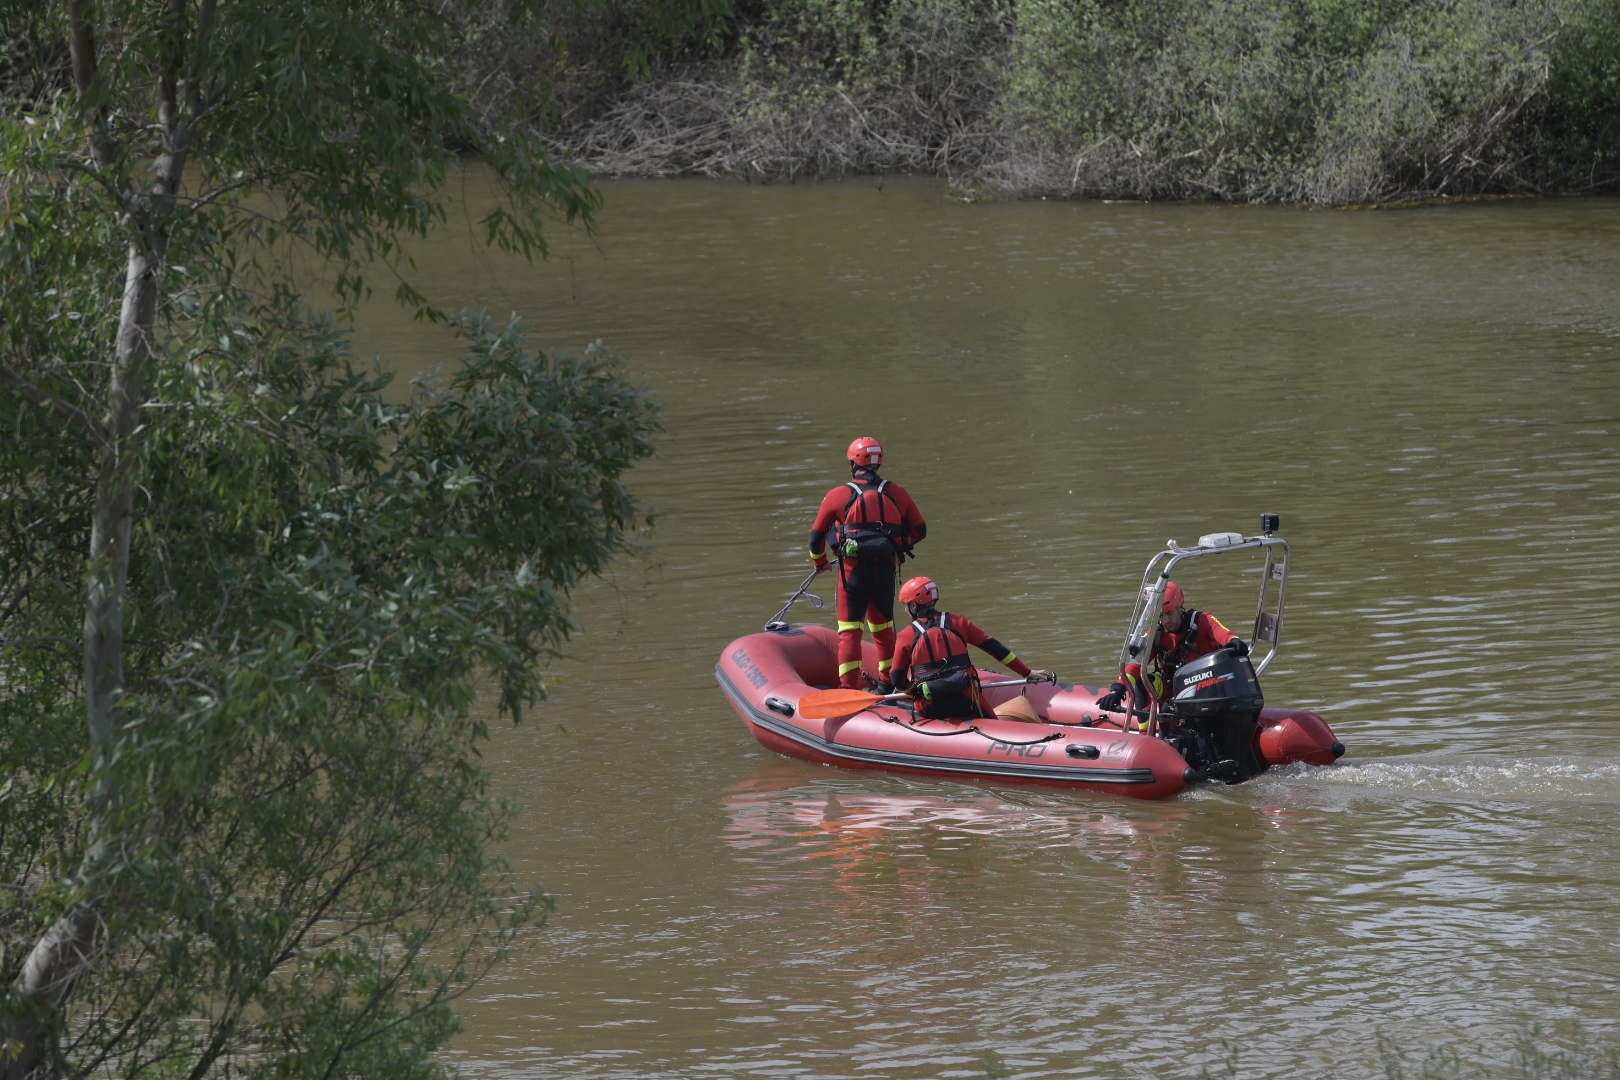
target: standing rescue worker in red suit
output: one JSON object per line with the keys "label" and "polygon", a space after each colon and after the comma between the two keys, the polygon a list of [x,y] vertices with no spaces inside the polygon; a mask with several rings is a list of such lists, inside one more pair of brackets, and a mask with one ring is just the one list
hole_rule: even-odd
{"label": "standing rescue worker in red suit", "polygon": [[914,621],[898,634],[891,670],[895,687],[909,692],[919,700],[918,715],[929,718],[987,718],[995,715],[983,700],[978,675],[967,649],[974,645],[1022,676],[1036,682],[1056,681],[1052,671],[1032,670],[1009,649],[965,616],[938,610],[939,588],[931,578],[914,576],[901,587],[900,598]]}
{"label": "standing rescue worker in red suit", "polygon": [[838,673],[840,687],[863,689],[862,666],[863,631],[872,633],[880,658],[877,686],[885,692],[894,640],[894,600],[898,565],[926,535],[926,522],[909,493],[900,484],[878,478],[884,452],[877,438],[862,437],[851,442],[847,451],[852,480],[829,491],[822,501],[809,534],[809,552],[818,571],[828,568],[832,557],[839,562],[839,585],[837,601]]}
{"label": "standing rescue worker in red suit", "polygon": [[1097,702],[1098,709],[1117,712],[1134,685],[1139,685],[1157,701],[1163,703],[1176,669],[1187,662],[1221,648],[1230,648],[1239,656],[1249,653],[1248,644],[1236,636],[1211,613],[1186,609],[1183,589],[1174,580],[1166,583],[1159,621],[1159,629],[1147,659],[1145,681],[1142,664],[1127,664],[1120,677]]}

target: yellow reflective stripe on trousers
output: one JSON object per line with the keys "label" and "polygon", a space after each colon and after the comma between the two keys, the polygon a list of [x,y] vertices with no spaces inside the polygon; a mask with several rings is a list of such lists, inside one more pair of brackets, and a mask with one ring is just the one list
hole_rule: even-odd
{"label": "yellow reflective stripe on trousers", "polygon": [[860,669],[862,665],[861,661],[857,660],[843,663],[839,665],[838,673],[840,676]]}
{"label": "yellow reflective stripe on trousers", "polygon": [[837,621],[837,632],[842,633],[849,631],[859,631],[866,625],[860,621],[845,622],[847,621]]}

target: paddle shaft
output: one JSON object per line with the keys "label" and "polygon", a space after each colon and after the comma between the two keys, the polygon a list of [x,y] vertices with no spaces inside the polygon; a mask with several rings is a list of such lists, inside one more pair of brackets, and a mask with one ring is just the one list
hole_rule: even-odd
{"label": "paddle shaft", "polygon": [[[882,695],[860,691],[849,688],[810,691],[800,699],[798,710],[803,719],[843,719],[883,703],[904,700],[912,696],[904,692]],[[984,684],[989,687],[1002,687],[1026,685],[1034,681],[1028,678]]]}

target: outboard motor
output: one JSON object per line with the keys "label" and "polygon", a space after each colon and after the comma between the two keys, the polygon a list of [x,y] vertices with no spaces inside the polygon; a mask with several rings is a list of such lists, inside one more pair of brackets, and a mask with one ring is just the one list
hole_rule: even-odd
{"label": "outboard motor", "polygon": [[1171,691],[1161,714],[1167,737],[1195,769],[1209,779],[1238,784],[1264,770],[1257,751],[1258,717],[1265,702],[1249,656],[1240,656],[1228,649],[1220,649],[1182,664],[1173,675]]}

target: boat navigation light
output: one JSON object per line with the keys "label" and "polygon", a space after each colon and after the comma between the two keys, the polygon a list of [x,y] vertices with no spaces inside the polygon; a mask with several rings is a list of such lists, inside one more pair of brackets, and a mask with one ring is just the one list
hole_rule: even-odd
{"label": "boat navigation light", "polygon": [[1198,546],[1204,548],[1216,548],[1234,546],[1242,543],[1243,539],[1241,533],[1231,532],[1205,534],[1199,538]]}
{"label": "boat navigation light", "polygon": [[1274,513],[1262,513],[1260,516],[1260,530],[1262,535],[1269,536],[1276,532],[1280,526],[1280,518],[1278,514]]}

